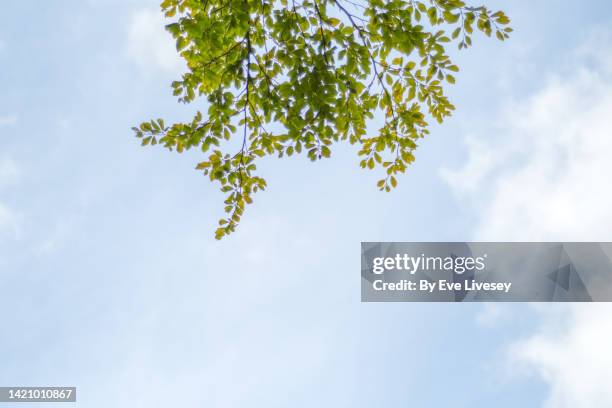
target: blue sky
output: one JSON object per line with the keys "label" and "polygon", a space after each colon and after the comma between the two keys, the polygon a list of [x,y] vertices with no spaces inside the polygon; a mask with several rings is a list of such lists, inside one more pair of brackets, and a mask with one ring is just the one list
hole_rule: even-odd
{"label": "blue sky", "polygon": [[193,170],[198,154],[175,155],[160,149],[143,149],[133,137],[130,127],[152,116],[183,121],[203,104],[178,105],[168,85],[181,72],[152,0],[53,1],[4,3],[5,20],[0,26],[0,271],[0,385],[77,385],[80,407],[244,406],[427,407],[592,407],[612,401],[612,395],[600,378],[610,378],[612,355],[599,340],[612,334],[608,309],[593,304],[584,307],[454,304],[360,304],[359,241],[532,240],[610,240],[612,194],[608,190],[609,110],[612,106],[612,60],[609,1],[590,1],[588,7],[574,2],[490,2],[493,8],[502,6],[513,21],[514,35],[506,44],[478,37],[473,48],[454,56],[462,71],[450,93],[458,111],[420,144],[416,161],[391,195],[376,190],[377,174],[361,171],[354,147],[337,145],[331,159],[313,164],[305,158],[266,161],[261,168],[270,188],[257,196],[237,232],[219,243],[212,236],[223,206],[217,188]]}

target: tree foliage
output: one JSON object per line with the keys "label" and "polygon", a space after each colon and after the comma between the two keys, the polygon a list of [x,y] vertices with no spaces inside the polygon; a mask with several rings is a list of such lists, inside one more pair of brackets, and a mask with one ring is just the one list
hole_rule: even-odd
{"label": "tree foliage", "polygon": [[[207,114],[198,112],[191,122],[167,125],[160,119],[145,122],[133,129],[144,145],[160,145],[179,152],[197,147],[206,157],[196,166],[226,193],[225,208],[226,216],[220,220],[215,237],[220,238],[234,231],[254,193],[267,187],[265,180],[256,174],[256,162],[263,156],[305,154],[312,161],[329,157],[333,143],[343,141],[359,145],[360,167],[370,169],[382,167],[383,176],[377,187],[388,192],[397,185],[397,177],[413,160],[417,141],[428,133],[428,120],[442,122],[455,108],[444,94],[445,83],[453,84],[458,67],[448,57],[447,46],[454,41],[460,49],[470,47],[475,29],[501,40],[509,37],[508,17],[501,11],[494,12],[483,6],[473,7],[459,0],[163,0],[161,9],[173,22],[165,27],[176,39],[177,50],[187,63],[188,71],[171,85],[180,102],[189,103],[201,96],[208,98]],[[366,129],[377,110],[382,111],[385,120],[374,135]],[[233,138],[240,140],[236,143],[226,142]]]}

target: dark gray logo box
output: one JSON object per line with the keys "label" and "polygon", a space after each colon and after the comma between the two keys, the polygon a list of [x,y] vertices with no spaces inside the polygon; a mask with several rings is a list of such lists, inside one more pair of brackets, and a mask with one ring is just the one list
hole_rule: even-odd
{"label": "dark gray logo box", "polygon": [[612,302],[612,243],[578,242],[430,242],[361,242],[361,302],[586,302]]}
{"label": "dark gray logo box", "polygon": [[76,387],[0,387],[0,403],[27,403],[53,403],[76,402]]}

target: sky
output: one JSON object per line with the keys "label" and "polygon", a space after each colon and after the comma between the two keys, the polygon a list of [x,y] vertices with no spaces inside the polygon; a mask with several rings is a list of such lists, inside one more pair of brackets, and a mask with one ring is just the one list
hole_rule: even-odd
{"label": "sky", "polygon": [[492,9],[502,7],[513,20],[514,36],[504,44],[477,36],[473,48],[452,54],[462,70],[449,93],[458,111],[418,146],[417,160],[390,195],[376,190],[377,173],[360,170],[354,147],[337,145],[330,159],[312,164],[305,158],[267,159],[260,168],[270,187],[256,197],[235,234],[216,242],[213,233],[222,212],[221,192],[194,169],[198,153],[177,154],[141,147],[129,128],[143,120],[163,116],[167,121],[188,119],[203,104],[180,105],[171,94],[170,83],[183,69],[154,0],[107,0],[32,2],[5,0],[0,27],[0,317],[0,385],[77,385],[79,407],[286,407],[332,406],[337,407],[583,407],[612,406],[612,354],[606,341],[612,334],[611,308],[603,304],[373,304],[360,302],[360,241],[610,241],[612,196],[609,186],[612,112],[612,4],[603,0],[591,0],[588,6],[568,1],[490,1]]}

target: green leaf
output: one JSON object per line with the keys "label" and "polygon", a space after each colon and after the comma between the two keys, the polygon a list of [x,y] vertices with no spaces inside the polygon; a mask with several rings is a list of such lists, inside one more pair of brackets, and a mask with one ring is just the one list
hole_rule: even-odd
{"label": "green leaf", "polygon": [[452,73],[459,71],[448,50],[452,42],[462,49],[471,46],[474,29],[504,41],[512,31],[505,13],[467,4],[462,0],[399,2],[365,1],[363,10],[338,1],[320,2],[247,2],[239,7],[229,7],[226,0],[189,1],[162,0],[161,12],[172,20],[164,27],[176,41],[177,52],[185,62],[187,71],[171,84],[172,92],[181,102],[208,106],[205,113],[197,112],[192,120],[167,124],[161,119],[149,120],[132,129],[139,142],[146,146],[159,144],[170,151],[180,153],[193,148],[201,155],[195,167],[223,192],[225,215],[215,232],[217,240],[234,232],[254,194],[266,188],[266,181],[257,174],[257,165],[266,156],[286,157],[301,154],[313,161],[331,157],[333,144],[345,140],[357,147],[360,168],[378,169],[385,175],[376,184],[383,192],[397,187],[397,177],[413,161],[416,141],[428,135],[430,121],[443,122],[455,108],[445,93],[447,85],[456,83]]}

